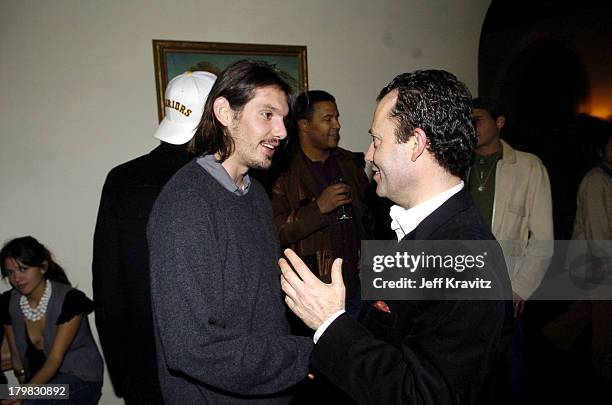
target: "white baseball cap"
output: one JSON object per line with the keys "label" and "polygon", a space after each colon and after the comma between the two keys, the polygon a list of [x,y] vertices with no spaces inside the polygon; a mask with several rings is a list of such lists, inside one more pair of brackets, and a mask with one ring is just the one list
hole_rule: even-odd
{"label": "white baseball cap", "polygon": [[165,116],[153,136],[162,141],[172,144],[179,145],[187,143],[193,136],[201,118],[206,100],[211,89],[217,77],[216,75],[205,71],[196,71],[192,72],[188,71],[173,78],[168,84],[166,88],[164,103],[165,109]]}

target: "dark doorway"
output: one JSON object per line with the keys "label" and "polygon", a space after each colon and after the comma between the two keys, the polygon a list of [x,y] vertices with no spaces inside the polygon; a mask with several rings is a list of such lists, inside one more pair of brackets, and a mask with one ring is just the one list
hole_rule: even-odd
{"label": "dark doorway", "polygon": [[[602,120],[612,116],[612,94],[600,96],[612,87],[612,9],[612,2],[585,0],[578,2],[547,0],[519,0],[513,1],[493,0],[487,13],[480,38],[479,61],[479,95],[497,98],[505,108],[507,121],[501,136],[517,149],[533,153],[541,159],[547,169],[551,183],[555,235],[555,239],[571,239],[578,185],[587,170],[597,162],[592,142],[602,127]],[[557,349],[542,335],[542,327],[564,310],[569,303],[560,301],[528,301],[526,309],[525,348],[527,355],[530,397],[529,403],[608,403],[612,397],[612,383],[603,384],[590,370],[590,337],[587,330],[570,350]],[[591,116],[594,92],[598,95],[598,117]],[[564,269],[550,267],[549,273]],[[598,402],[597,397],[607,399]]]}

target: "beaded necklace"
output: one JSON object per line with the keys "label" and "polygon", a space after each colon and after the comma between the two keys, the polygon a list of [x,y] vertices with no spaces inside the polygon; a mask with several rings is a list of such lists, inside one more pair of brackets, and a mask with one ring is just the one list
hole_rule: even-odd
{"label": "beaded necklace", "polygon": [[46,280],[45,289],[43,294],[36,308],[31,308],[25,295],[20,296],[20,307],[23,314],[27,319],[34,322],[40,320],[45,316],[48,304],[51,296],[52,290],[52,286],[49,280]]}

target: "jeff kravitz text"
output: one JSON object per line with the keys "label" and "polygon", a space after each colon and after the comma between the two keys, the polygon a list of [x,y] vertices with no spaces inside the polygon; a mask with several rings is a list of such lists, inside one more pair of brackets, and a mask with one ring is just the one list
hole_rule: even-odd
{"label": "jeff kravitz text", "polygon": [[398,280],[384,280],[379,277],[373,279],[373,286],[378,289],[392,289],[396,288],[403,289],[471,289],[475,288],[484,289],[491,289],[491,281],[482,279],[478,277],[474,280],[458,280],[454,278],[439,277],[432,279],[421,278],[419,283],[414,279],[403,277]]}

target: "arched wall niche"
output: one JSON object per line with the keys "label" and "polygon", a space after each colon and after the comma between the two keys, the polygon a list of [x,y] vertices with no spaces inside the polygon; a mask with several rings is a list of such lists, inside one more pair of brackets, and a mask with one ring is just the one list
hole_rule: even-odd
{"label": "arched wall niche", "polygon": [[583,175],[596,161],[592,145],[601,121],[612,117],[612,27],[612,3],[589,0],[574,2],[554,0],[518,0],[512,1],[492,0],[484,21],[480,39],[478,67],[478,95],[491,96],[500,100],[506,109],[507,125],[501,135],[515,148],[531,152],[541,158],[548,170],[553,192],[555,224],[555,234],[558,239],[568,239],[571,235],[577,187]]}

